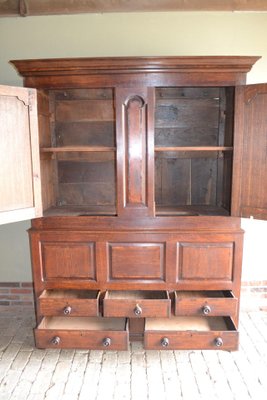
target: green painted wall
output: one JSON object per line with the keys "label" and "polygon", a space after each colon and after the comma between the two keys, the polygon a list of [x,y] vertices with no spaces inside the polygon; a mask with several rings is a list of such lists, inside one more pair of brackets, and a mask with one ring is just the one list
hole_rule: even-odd
{"label": "green painted wall", "polygon": [[[88,56],[153,55],[258,55],[263,57],[248,75],[248,83],[267,82],[267,13],[221,13],[217,12],[197,13],[191,13],[167,12],[169,13],[93,14],[16,18],[0,18],[0,84],[22,85],[22,81],[7,61],[14,59],[58,57],[84,57]],[[31,280],[30,258],[26,230],[30,225],[28,221],[0,227],[0,281],[27,281]],[[267,222],[243,221],[249,239],[245,243],[245,251],[243,280],[256,280],[267,279],[267,274],[264,262],[267,258],[266,245],[263,238],[267,238]],[[257,247],[257,261],[251,265],[255,245],[259,243],[264,244]]]}

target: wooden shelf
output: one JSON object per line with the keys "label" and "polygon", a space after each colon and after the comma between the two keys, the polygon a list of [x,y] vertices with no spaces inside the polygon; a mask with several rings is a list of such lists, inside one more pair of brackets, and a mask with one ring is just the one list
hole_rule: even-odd
{"label": "wooden shelf", "polygon": [[176,152],[195,151],[233,151],[233,147],[223,146],[201,146],[173,147],[168,147],[156,146],[155,149],[155,151],[162,152],[169,152],[171,151]]}
{"label": "wooden shelf", "polygon": [[108,205],[96,206],[89,205],[87,206],[64,206],[52,207],[44,211],[44,217],[59,216],[112,216],[116,215],[116,207],[112,205]]}
{"label": "wooden shelf", "polygon": [[72,152],[112,152],[117,151],[115,147],[95,146],[68,146],[64,147],[43,147],[39,150],[43,153],[53,153]]}
{"label": "wooden shelf", "polygon": [[174,206],[170,206],[156,205],[156,216],[203,216],[207,215],[214,216],[218,215],[223,216],[229,216],[229,211],[222,207],[209,205],[196,205]]}

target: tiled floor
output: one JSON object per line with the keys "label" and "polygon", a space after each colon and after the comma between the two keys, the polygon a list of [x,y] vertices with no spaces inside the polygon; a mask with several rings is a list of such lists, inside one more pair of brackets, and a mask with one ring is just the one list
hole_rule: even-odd
{"label": "tiled floor", "polygon": [[29,308],[19,309],[8,307],[1,307],[0,312],[0,400],[101,400],[140,400],[144,399],[155,400],[184,399],[197,400],[240,399],[267,400],[267,311],[241,312],[240,340],[240,348],[239,352],[211,351],[144,351],[140,343],[132,343],[130,351],[122,352],[56,350],[39,350],[34,347],[32,331],[34,324],[33,311]]}

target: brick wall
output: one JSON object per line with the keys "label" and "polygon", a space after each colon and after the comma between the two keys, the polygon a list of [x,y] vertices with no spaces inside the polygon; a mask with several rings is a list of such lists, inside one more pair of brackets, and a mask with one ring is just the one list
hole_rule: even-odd
{"label": "brick wall", "polygon": [[244,282],[246,281],[242,282],[241,291],[241,308],[246,309],[254,309],[256,305],[257,307],[266,309],[267,305],[267,281],[252,281]]}
{"label": "brick wall", "polygon": [[30,282],[0,282],[0,306],[33,306],[34,301],[33,298],[33,284]]}

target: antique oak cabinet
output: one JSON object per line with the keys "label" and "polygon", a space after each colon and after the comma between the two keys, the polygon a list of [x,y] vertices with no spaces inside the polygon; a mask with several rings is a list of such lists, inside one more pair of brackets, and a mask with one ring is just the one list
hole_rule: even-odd
{"label": "antique oak cabinet", "polygon": [[81,348],[118,350],[127,348],[130,340],[142,340],[146,349],[237,349],[243,233],[240,227],[240,217],[267,218],[266,184],[267,180],[267,85],[245,86],[246,74],[259,57],[224,57],[137,57],[24,60],[12,61],[33,96],[37,88],[40,164],[40,177],[36,166],[32,185],[41,186],[42,194],[36,201],[42,200],[43,213],[39,209],[29,231],[36,302],[37,325],[35,335],[37,347]]}

